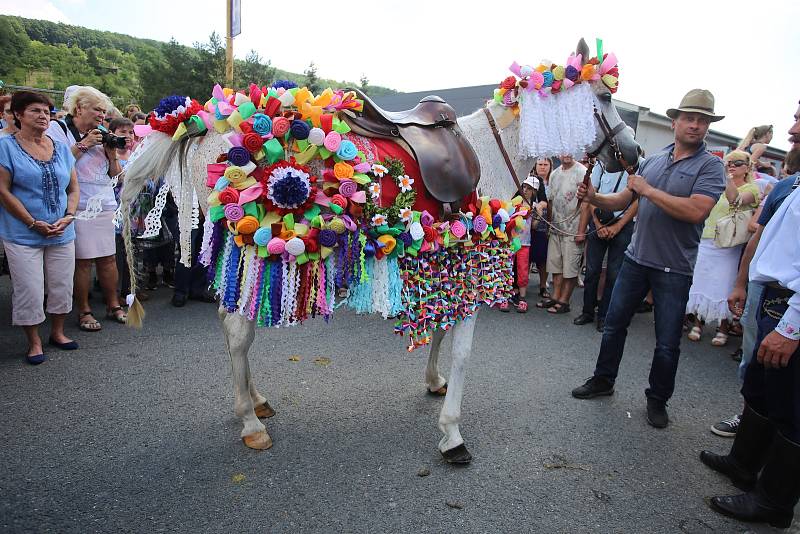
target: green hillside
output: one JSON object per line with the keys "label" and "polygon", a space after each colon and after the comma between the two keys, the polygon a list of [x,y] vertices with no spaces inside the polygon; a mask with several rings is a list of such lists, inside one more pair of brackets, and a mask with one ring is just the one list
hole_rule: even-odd
{"label": "green hillside", "polygon": [[[0,79],[7,84],[59,90],[74,84],[94,86],[110,96],[118,107],[137,102],[144,109],[152,109],[161,97],[173,94],[184,94],[200,99],[209,96],[212,84],[224,81],[225,50],[222,39],[213,33],[207,42],[188,47],[173,41],[167,43],[47,21],[0,15]],[[244,60],[235,60],[235,86],[244,88],[250,82],[266,85],[278,79],[289,79],[312,88],[355,86],[365,88],[371,96],[395,93],[392,89],[369,85],[365,78],[360,82],[317,79],[314,63],[302,74],[289,72],[273,67],[270,61],[251,51]]]}

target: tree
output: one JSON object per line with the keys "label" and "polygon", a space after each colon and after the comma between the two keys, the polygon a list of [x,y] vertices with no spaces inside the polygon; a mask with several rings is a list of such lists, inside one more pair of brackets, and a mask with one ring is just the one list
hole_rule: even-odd
{"label": "tree", "polygon": [[361,91],[365,94],[368,94],[369,81],[366,75],[364,74],[363,73],[360,79],[360,87]]}
{"label": "tree", "polygon": [[271,67],[271,63],[268,59],[264,64],[259,54],[254,50],[250,50],[244,61],[237,61],[235,68],[235,73],[236,86],[239,88],[248,88],[250,83],[254,83],[261,87],[269,84],[274,80],[276,68]]}
{"label": "tree", "polygon": [[309,66],[304,72],[306,79],[306,86],[312,93],[316,94],[320,89],[319,85],[320,81],[317,74],[317,68],[313,61],[312,61]]}
{"label": "tree", "polygon": [[6,76],[19,64],[19,59],[28,49],[30,45],[30,40],[27,34],[19,23],[12,19],[5,17],[0,17],[0,75]]}

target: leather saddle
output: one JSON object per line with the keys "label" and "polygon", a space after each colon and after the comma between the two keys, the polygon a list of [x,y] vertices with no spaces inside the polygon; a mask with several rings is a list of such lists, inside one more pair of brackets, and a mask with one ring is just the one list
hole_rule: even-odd
{"label": "leather saddle", "polygon": [[346,114],[345,120],[358,131],[369,137],[378,137],[405,141],[419,165],[423,183],[430,194],[440,202],[449,203],[459,201],[474,191],[480,178],[480,164],[476,153],[458,125],[455,109],[438,96],[426,96],[413,109],[397,112],[384,111],[367,96],[357,89],[348,88],[344,91],[354,91],[364,103],[363,112]]}

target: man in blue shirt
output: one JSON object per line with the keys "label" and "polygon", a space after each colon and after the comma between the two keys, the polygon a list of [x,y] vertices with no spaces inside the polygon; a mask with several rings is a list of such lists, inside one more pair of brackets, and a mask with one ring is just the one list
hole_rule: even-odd
{"label": "man in blue shirt", "polygon": [[[631,240],[634,226],[633,220],[638,209],[638,201],[634,200],[633,204],[625,210],[610,211],[592,208],[586,247],[586,274],[584,282],[583,307],[582,312],[573,322],[576,326],[594,322],[596,306],[598,308],[597,319],[597,331],[602,332],[613,288],[627,248]],[[601,162],[597,162],[592,171],[591,182],[598,194],[612,194],[627,189],[628,172],[624,170],[614,173],[606,172]],[[598,306],[598,288],[603,268],[606,268],[605,286]],[[602,264],[607,253],[607,264]]]}
{"label": "man in blue shirt", "polygon": [[577,194],[596,207],[612,211],[622,209],[639,200],[637,222],[612,294],[594,375],[581,386],[571,391],[574,397],[584,399],[613,394],[630,321],[648,291],[652,290],[655,308],[655,326],[656,342],[646,394],[648,423],[657,428],[665,428],[669,421],[666,404],[673,394],[680,350],[683,319],[703,224],[725,187],[725,173],[721,160],[706,151],[705,137],[711,123],[725,118],[714,114],[714,97],[708,90],[694,89],[685,94],[678,109],[668,109],[667,114],[672,120],[675,143],[644,161],[637,174],[629,176],[626,190],[610,195],[597,194],[593,187],[581,186]]}

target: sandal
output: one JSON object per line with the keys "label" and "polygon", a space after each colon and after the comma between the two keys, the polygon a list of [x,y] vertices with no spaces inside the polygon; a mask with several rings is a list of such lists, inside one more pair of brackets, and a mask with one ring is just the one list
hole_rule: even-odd
{"label": "sandal", "polygon": [[499,311],[506,313],[510,312],[509,311],[509,301],[505,301],[501,303],[498,306]]}
{"label": "sandal", "polygon": [[551,294],[548,291],[547,287],[540,287],[539,292],[540,297],[547,299],[551,298]]}
{"label": "sandal", "polygon": [[543,299],[536,304],[536,307],[542,309],[550,308],[551,307],[558,303],[559,302],[549,297]]}
{"label": "sandal", "polygon": [[524,300],[520,299],[516,305],[517,312],[520,313],[526,313],[528,309],[528,303]]}
{"label": "sandal", "polygon": [[127,320],[127,316],[124,310],[121,306],[117,306],[108,310],[107,309],[106,318],[110,319],[120,324],[126,324]]}
{"label": "sandal", "polygon": [[565,314],[570,312],[570,308],[569,304],[560,302],[556,302],[555,304],[547,309],[548,313],[555,314]]}
{"label": "sandal", "polygon": [[716,334],[712,340],[710,341],[713,346],[721,347],[726,345],[728,341],[728,334],[725,333],[719,330],[717,330]]}
{"label": "sandal", "polygon": [[737,321],[733,321],[729,328],[728,335],[731,337],[742,337],[743,332],[741,324]]}
{"label": "sandal", "polygon": [[[99,332],[102,328],[101,324],[93,317],[92,311],[87,311],[79,313],[79,329],[86,332]],[[88,317],[91,318],[83,321],[84,317]]]}
{"label": "sandal", "polygon": [[698,326],[693,326],[687,336],[687,338],[691,341],[697,342],[701,340],[702,334],[702,329]]}

